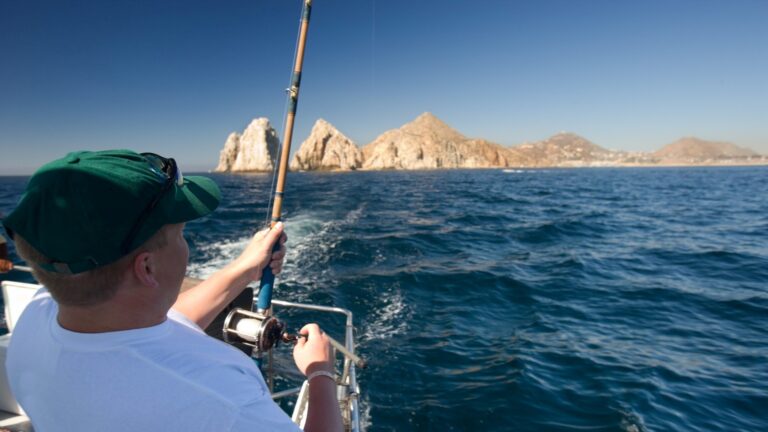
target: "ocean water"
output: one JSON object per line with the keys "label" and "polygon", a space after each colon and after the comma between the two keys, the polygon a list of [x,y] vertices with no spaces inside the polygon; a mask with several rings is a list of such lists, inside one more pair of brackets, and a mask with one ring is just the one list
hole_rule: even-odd
{"label": "ocean water", "polygon": [[[290,250],[275,298],[345,307],[354,312],[359,351],[370,365],[358,374],[364,392],[360,403],[368,431],[412,430],[619,431],[768,431],[768,168],[670,168],[318,173],[290,173],[284,211]],[[242,251],[252,230],[264,220],[270,179],[267,175],[212,175],[223,189],[224,203],[212,216],[188,224],[187,235],[192,249],[190,274],[205,277]],[[9,212],[23,190],[25,178],[0,177],[0,212]],[[314,317],[287,313],[283,318],[295,329]],[[277,352],[277,367],[292,375],[288,351]],[[339,322],[321,321],[332,335],[342,338]],[[15,271],[6,277],[21,280],[28,276]]]}

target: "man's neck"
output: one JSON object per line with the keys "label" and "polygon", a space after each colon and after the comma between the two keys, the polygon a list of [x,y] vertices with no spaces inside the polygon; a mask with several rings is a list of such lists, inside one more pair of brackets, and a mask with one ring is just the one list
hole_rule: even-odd
{"label": "man's neck", "polygon": [[120,331],[154,326],[164,322],[169,308],[164,306],[164,302],[157,299],[133,295],[126,295],[124,290],[119,290],[115,296],[107,301],[93,306],[75,306],[59,305],[58,322],[65,329],[76,332],[85,333],[96,333]]}

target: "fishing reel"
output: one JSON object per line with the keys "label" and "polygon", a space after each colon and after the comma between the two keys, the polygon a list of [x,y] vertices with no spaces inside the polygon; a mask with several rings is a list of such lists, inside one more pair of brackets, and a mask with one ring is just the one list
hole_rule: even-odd
{"label": "fishing reel", "polygon": [[227,316],[224,322],[223,329],[223,337],[225,342],[232,344],[238,343],[253,347],[253,355],[259,356],[275,347],[283,338],[283,334],[286,327],[285,323],[274,316],[270,316],[240,308],[234,308]]}
{"label": "fishing reel", "polygon": [[[234,308],[226,317],[223,327],[223,340],[230,344],[243,344],[252,348],[252,356],[258,358],[278,345],[279,342],[287,343],[295,343],[298,339],[306,336],[302,334],[290,334],[285,331],[286,324],[274,316],[270,316],[240,308]],[[341,343],[326,335],[330,343],[336,350],[356,364],[359,368],[365,368],[367,365],[366,361],[350,351]]]}

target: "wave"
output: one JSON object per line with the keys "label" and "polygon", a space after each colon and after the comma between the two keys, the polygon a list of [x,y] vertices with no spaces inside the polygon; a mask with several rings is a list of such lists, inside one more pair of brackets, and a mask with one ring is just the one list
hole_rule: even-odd
{"label": "wave", "polygon": [[379,305],[372,308],[369,317],[360,327],[360,340],[363,345],[379,340],[391,339],[399,335],[405,334],[408,330],[409,317],[410,313],[401,291],[396,285],[385,291],[381,297],[385,300]]}

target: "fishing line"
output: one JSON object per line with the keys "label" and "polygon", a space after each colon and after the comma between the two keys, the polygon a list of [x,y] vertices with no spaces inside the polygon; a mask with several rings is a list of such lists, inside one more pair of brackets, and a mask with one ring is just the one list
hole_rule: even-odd
{"label": "fishing line", "polygon": [[371,84],[372,96],[374,96],[376,85],[376,77],[375,73],[376,67],[376,0],[371,0],[372,11],[371,34]]}

